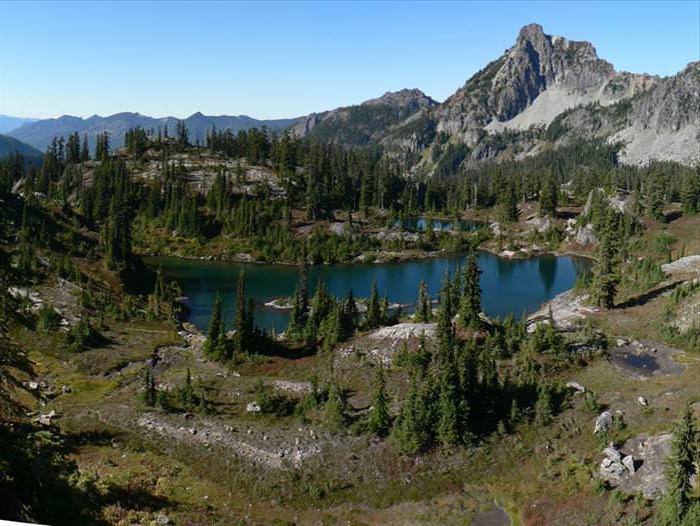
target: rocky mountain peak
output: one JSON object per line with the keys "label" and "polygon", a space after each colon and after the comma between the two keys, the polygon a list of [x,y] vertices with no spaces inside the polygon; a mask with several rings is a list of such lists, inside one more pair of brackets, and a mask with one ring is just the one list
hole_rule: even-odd
{"label": "rocky mountain peak", "polygon": [[392,92],[387,92],[380,97],[363,102],[362,105],[371,105],[384,104],[396,107],[405,108],[414,111],[420,108],[428,108],[437,105],[437,102],[418,89],[414,88],[412,89],[404,89]]}

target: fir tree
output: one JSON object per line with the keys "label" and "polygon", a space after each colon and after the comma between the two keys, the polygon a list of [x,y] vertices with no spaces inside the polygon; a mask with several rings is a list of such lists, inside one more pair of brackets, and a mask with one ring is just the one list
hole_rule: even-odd
{"label": "fir tree", "polygon": [[368,303],[366,319],[366,327],[370,329],[379,327],[381,320],[381,310],[380,299],[376,281],[374,281],[372,287],[371,294]]}
{"label": "fir tree", "polygon": [[411,382],[399,413],[392,428],[391,437],[396,449],[400,452],[406,454],[413,454],[421,452],[427,448],[432,438],[433,428],[431,418],[430,400],[426,383],[421,375],[414,371],[411,376]]}
{"label": "fir tree", "polygon": [[84,134],[83,137],[81,145],[80,156],[80,162],[85,162],[90,160],[90,154],[87,134]]}
{"label": "fir tree", "polygon": [[421,280],[419,285],[418,306],[416,312],[416,321],[420,323],[428,323],[432,317],[431,306],[427,288],[425,281]]}
{"label": "fir tree", "polygon": [[449,360],[441,370],[439,389],[439,396],[437,410],[438,417],[437,426],[437,438],[444,445],[452,445],[458,443],[461,435],[460,422],[459,393],[458,393],[456,372]]}
{"label": "fir tree", "polygon": [[337,432],[346,426],[347,418],[347,404],[344,393],[335,384],[330,387],[328,398],[324,408],[324,421],[326,426],[330,431]]}
{"label": "fir tree", "polygon": [[388,411],[389,401],[386,391],[386,383],[383,365],[378,368],[375,384],[375,389],[372,398],[372,407],[370,413],[368,427],[371,432],[379,436],[385,436],[388,432],[390,428],[391,422],[390,416]]}
{"label": "fir tree", "polygon": [[350,290],[342,303],[339,319],[340,325],[340,330],[339,339],[344,340],[352,336],[356,329],[358,321],[358,311],[356,302],[352,290]]}
{"label": "fir tree", "polygon": [[669,484],[669,493],[674,502],[679,524],[689,510],[693,490],[691,479],[696,470],[694,463],[697,459],[698,451],[698,431],[695,427],[694,419],[690,403],[686,402],[674,427],[672,447],[667,470],[667,477]]}
{"label": "fir tree", "polygon": [[596,262],[592,272],[593,276],[591,284],[591,289],[592,295],[597,304],[602,307],[609,308],[613,308],[618,285],[620,281],[618,256],[616,247],[614,243],[615,227],[617,216],[616,212],[609,210],[606,216],[606,220],[599,232],[599,243],[596,252]]}
{"label": "fir tree", "polygon": [[549,387],[543,384],[538,391],[538,397],[535,406],[535,423],[540,426],[545,426],[550,423],[553,415],[553,403],[551,393]]}
{"label": "fir tree", "polygon": [[517,221],[518,214],[517,201],[514,182],[510,180],[503,192],[503,199],[500,208],[500,213],[499,217],[501,222],[507,224],[512,223]]}
{"label": "fir tree", "polygon": [[481,311],[481,299],[480,272],[478,266],[476,252],[472,249],[469,254],[462,279],[463,288],[459,314],[460,316],[460,322],[464,328],[478,326],[480,320],[479,316]]}
{"label": "fir tree", "polygon": [[220,359],[225,358],[225,329],[222,316],[222,303],[220,294],[218,291],[213,301],[211,312],[209,328],[207,339],[204,346],[205,353],[215,358]]}
{"label": "fir tree", "polygon": [[558,189],[554,178],[550,170],[547,170],[546,174],[545,174],[539,194],[540,214],[553,216],[556,212],[558,201]]}
{"label": "fir tree", "polygon": [[236,298],[236,309],[234,322],[233,353],[244,354],[250,351],[252,319],[253,315],[252,309],[249,309],[246,300],[246,294],[245,273],[241,271],[238,278]]}

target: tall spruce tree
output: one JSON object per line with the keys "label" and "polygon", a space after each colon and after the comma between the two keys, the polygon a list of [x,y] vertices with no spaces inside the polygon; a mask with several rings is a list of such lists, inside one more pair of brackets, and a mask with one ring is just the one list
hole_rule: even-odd
{"label": "tall spruce tree", "polygon": [[373,283],[370,297],[368,303],[366,319],[366,325],[368,329],[379,327],[381,320],[381,311],[380,298],[376,282],[376,279]]}
{"label": "tall spruce tree", "polygon": [[480,274],[477,261],[476,251],[472,249],[468,256],[462,279],[463,289],[459,312],[460,322],[464,328],[475,327],[479,325],[480,320],[479,316],[481,311],[481,297]]}
{"label": "tall spruce tree", "polygon": [[667,474],[670,498],[674,501],[678,522],[680,523],[689,509],[693,492],[691,480],[696,471],[695,464],[698,459],[698,435],[690,403],[686,402],[674,427],[671,454],[668,461]]}
{"label": "tall spruce tree", "polygon": [[600,306],[606,308],[613,308],[618,286],[620,281],[618,252],[614,240],[616,235],[617,213],[610,208],[606,214],[606,218],[599,231],[599,242],[596,252],[596,261],[592,271],[591,292],[596,303]]}
{"label": "tall spruce tree", "polygon": [[556,213],[556,209],[558,204],[558,190],[556,181],[550,169],[546,171],[543,179],[539,194],[540,214],[552,216]]}
{"label": "tall spruce tree", "polygon": [[380,364],[376,376],[374,392],[372,398],[372,407],[370,413],[368,425],[370,431],[379,436],[385,436],[389,431],[391,424],[391,419],[389,413],[389,399],[386,392],[386,380],[383,366]]}
{"label": "tall spruce tree", "polygon": [[250,346],[252,337],[251,330],[253,312],[248,307],[246,296],[245,272],[241,270],[238,277],[236,297],[236,310],[234,320],[233,353],[244,354],[250,352]]}
{"label": "tall spruce tree", "polygon": [[514,181],[511,178],[502,192],[499,214],[500,222],[507,224],[512,223],[517,221],[518,213],[517,200]]}
{"label": "tall spruce tree", "polygon": [[428,323],[432,317],[432,312],[429,294],[425,281],[421,280],[419,285],[418,302],[416,313],[416,321],[420,323]]}
{"label": "tall spruce tree", "polygon": [[208,335],[204,345],[204,349],[205,353],[217,359],[221,359],[225,358],[225,329],[222,314],[222,303],[220,293],[217,291],[212,305]]}

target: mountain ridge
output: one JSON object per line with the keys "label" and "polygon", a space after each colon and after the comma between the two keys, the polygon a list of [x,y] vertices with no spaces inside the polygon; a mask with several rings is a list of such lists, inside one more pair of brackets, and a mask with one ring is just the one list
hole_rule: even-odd
{"label": "mountain ridge", "polygon": [[[77,131],[81,136],[87,133],[89,145],[94,146],[96,135],[105,131],[109,133],[112,145],[118,147],[123,144],[124,134],[129,128],[141,127],[145,129],[154,129],[167,127],[173,133],[178,119],[172,116],[160,117],[152,117],[136,112],[120,112],[107,116],[93,115],[87,118],[68,115],[27,123],[12,131],[8,135],[39,149],[44,149],[55,136],[66,136]],[[209,116],[197,112],[183,119],[189,130],[191,139],[204,141],[208,130],[215,126],[219,129],[230,129],[235,132],[256,127],[260,128],[264,126],[277,130],[285,129],[294,124],[298,119],[281,119],[259,120],[246,115],[230,116],[225,115]]]}
{"label": "mountain ridge", "polygon": [[[259,120],[248,116],[205,116],[199,111],[184,119],[192,141],[203,141],[211,127],[236,131],[263,126],[299,137],[351,147],[381,147],[387,156],[399,159],[414,173],[431,175],[445,156],[445,143],[459,145],[461,159],[449,161],[454,166],[472,165],[487,160],[504,160],[531,155],[545,148],[555,148],[582,139],[597,139],[621,144],[620,161],[630,164],[644,164],[654,160],[670,160],[692,165],[700,161],[700,112],[692,108],[700,108],[700,68],[695,61],[675,75],[665,77],[616,70],[613,64],[599,57],[593,44],[546,33],[541,25],[529,24],[521,28],[512,46],[473,75],[446,100],[438,102],[416,88],[387,92],[377,98],[292,119]],[[124,112],[105,117],[95,115],[86,119],[67,115],[24,125],[8,134],[41,150],[52,138],[74,132],[87,133],[92,146],[96,133],[110,132],[113,146],[120,146],[127,128],[139,126],[150,130],[166,126],[174,130],[176,119],[172,117],[155,118],[132,112]]]}
{"label": "mountain ridge", "polygon": [[[463,145],[468,151],[460,162],[472,164],[491,159],[509,158],[535,153],[545,147],[555,147],[582,138],[595,138],[622,144],[621,161],[631,164],[643,164],[655,159],[677,161],[688,165],[700,161],[700,149],[692,147],[699,142],[700,116],[692,107],[700,107],[700,79],[692,73],[694,62],[675,75],[663,77],[642,73],[618,72],[611,63],[599,57],[592,43],[546,34],[539,24],[528,24],[521,29],[513,46],[473,75],[444,102],[416,110],[402,121],[392,122],[391,127],[374,133],[376,143],[381,145],[390,156],[409,160],[415,172],[432,174],[442,155],[439,151],[444,140]],[[353,132],[338,125],[335,133],[318,134],[318,116],[338,115],[352,106],[308,116],[304,127],[298,124],[294,131],[297,135],[356,146],[343,140]],[[556,121],[566,121],[566,125],[555,139],[532,139],[533,131],[539,129],[541,134]],[[652,114],[657,127],[652,132],[645,120]],[[655,101],[643,107],[644,93]],[[498,138],[509,133],[510,145]],[[526,140],[518,140],[518,134],[526,136]],[[682,133],[677,123],[683,121]]]}

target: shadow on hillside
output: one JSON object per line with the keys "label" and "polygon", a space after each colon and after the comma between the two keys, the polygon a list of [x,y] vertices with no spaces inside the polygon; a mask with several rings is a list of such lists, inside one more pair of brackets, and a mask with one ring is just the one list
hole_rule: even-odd
{"label": "shadow on hillside", "polygon": [[657,288],[635,297],[631,298],[626,301],[615,306],[616,309],[623,309],[642,305],[666,292],[675,288],[682,282],[677,281],[667,285]]}

